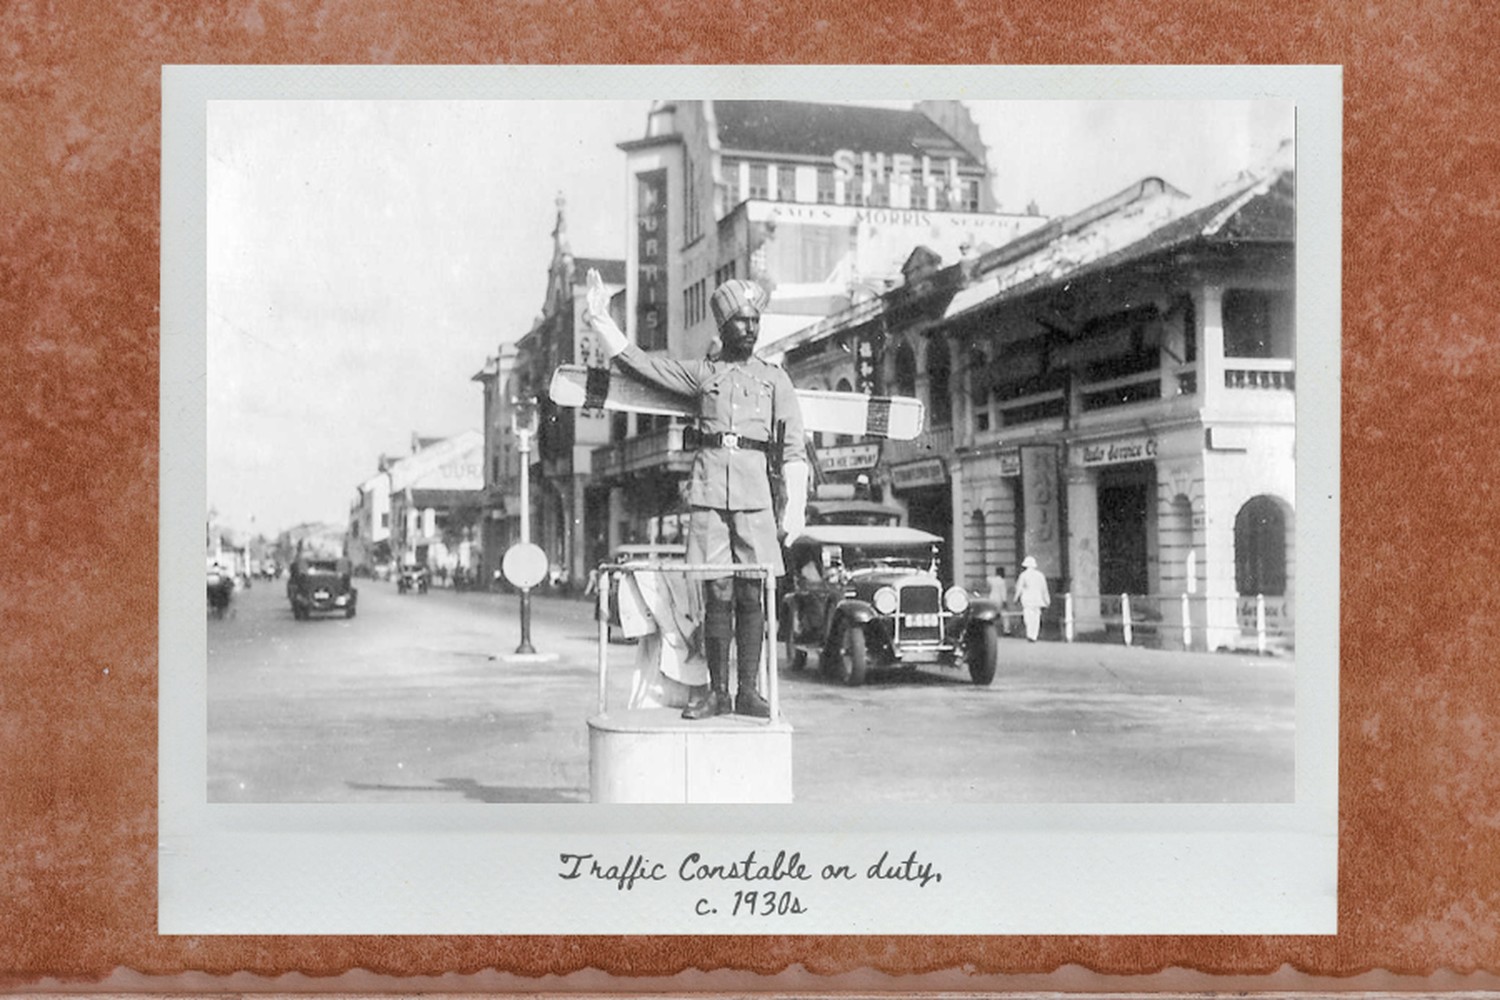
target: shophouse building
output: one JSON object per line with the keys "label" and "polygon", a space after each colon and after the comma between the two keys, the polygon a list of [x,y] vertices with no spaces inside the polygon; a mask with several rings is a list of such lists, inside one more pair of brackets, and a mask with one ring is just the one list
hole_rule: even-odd
{"label": "shophouse building", "polygon": [[390,506],[390,476],[384,470],[361,483],[350,506],[345,552],[357,573],[373,573],[378,566],[389,565],[391,561],[390,534],[391,519]]}
{"label": "shophouse building", "polygon": [[[885,443],[874,478],[919,521],[944,520],[940,533],[952,540],[952,578],[978,591],[997,566],[1013,571],[1026,554],[1037,558],[1057,594],[1070,593],[1074,627],[1079,633],[1121,627],[1127,602],[1134,622],[1167,645],[1234,646],[1262,607],[1272,632],[1290,638],[1293,601],[1295,468],[1294,175],[1289,166],[1273,166],[1204,204],[1154,178],[944,273],[916,303],[883,296],[876,309],[833,317],[788,343],[788,370],[812,372],[830,343],[880,339],[888,390],[928,401],[929,429],[917,442]],[[1190,627],[1180,628],[1185,604]]]}
{"label": "shophouse building", "polygon": [[481,527],[484,509],[483,434],[470,430],[445,438],[429,438],[413,435],[411,453],[398,458],[382,457],[380,467],[389,480],[390,516],[389,545],[394,563],[401,566],[426,566],[430,571],[447,575],[463,572],[477,575],[480,559]]}
{"label": "shophouse building", "polygon": [[[624,330],[641,348],[681,358],[703,357],[716,348],[709,298],[717,284],[734,277],[755,279],[771,292],[771,302],[762,317],[760,354],[777,355],[778,344],[826,317],[878,299],[919,273],[925,277],[965,257],[974,258],[1044,223],[1037,215],[996,212],[986,150],[976,127],[960,103],[938,101],[897,109],[770,101],[681,101],[657,103],[649,115],[645,137],[621,145],[626,157],[629,226],[623,297]],[[683,535],[685,485],[692,454],[683,450],[683,421],[645,416],[611,420],[609,443],[592,452],[593,479],[586,490],[585,521],[589,534],[613,547],[625,541],[675,540]],[[878,359],[867,358],[844,377],[819,371],[796,383],[802,388],[871,389]],[[870,449],[861,442],[823,442],[853,476],[870,462]]]}

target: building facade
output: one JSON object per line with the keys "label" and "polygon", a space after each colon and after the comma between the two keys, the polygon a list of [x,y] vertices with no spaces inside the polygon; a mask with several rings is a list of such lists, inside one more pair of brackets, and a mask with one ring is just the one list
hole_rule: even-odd
{"label": "building facade", "polygon": [[[490,543],[483,571],[492,580],[508,547],[521,541],[523,506],[530,517],[526,535],[547,554],[554,580],[580,582],[607,553],[602,513],[589,514],[592,451],[611,441],[611,417],[602,410],[556,407],[547,393],[552,373],[562,364],[600,366],[606,363],[593,333],[584,322],[588,271],[597,269],[611,297],[623,289],[624,262],[613,259],[574,257],[568,239],[564,199],[559,195],[545,298],[533,326],[511,346],[505,344],[472,379],[484,387],[484,453],[485,537]],[[528,460],[529,494],[524,505],[520,493],[520,431],[532,430]]]}
{"label": "building facade", "polygon": [[[884,297],[877,310],[834,317],[789,344],[787,365],[796,377],[852,377],[854,360],[824,345],[870,337],[880,341],[884,388],[928,401],[928,430],[915,442],[885,442],[874,477],[917,523],[950,539],[952,579],[978,591],[998,566],[1013,572],[1027,554],[1035,557],[1058,593],[1071,594],[1073,627],[1081,632],[1119,628],[1128,602],[1133,623],[1158,632],[1164,645],[1233,646],[1262,612],[1271,631],[1289,642],[1293,625],[1295,472],[1294,173],[1275,165],[1204,205],[1155,178],[963,264],[933,281],[919,308]],[[829,372],[828,356],[844,365]]]}
{"label": "building facade", "polygon": [[470,430],[445,438],[423,438],[413,434],[411,454],[397,458],[382,457],[381,466],[389,481],[390,528],[389,545],[393,562],[399,566],[424,566],[434,573],[451,576],[461,573],[474,577],[479,573],[484,508],[483,434]]}
{"label": "building facade", "polygon": [[[777,345],[833,314],[872,302],[908,281],[917,248],[924,273],[1012,241],[1046,221],[1034,215],[996,213],[985,147],[965,109],[958,102],[926,102],[908,110],[769,101],[687,101],[655,105],[644,138],[621,144],[626,156],[629,232],[624,278],[623,329],[641,348],[683,358],[702,357],[717,348],[708,301],[716,285],[729,278],[753,278],[772,293],[762,318],[760,354],[778,354]],[[606,551],[624,541],[675,540],[683,532],[685,484],[692,455],[682,450],[682,420],[635,416],[610,421],[610,443],[593,451],[586,509],[588,529]],[[844,382],[817,374],[799,387],[872,389],[876,360],[870,358]],[[825,445],[854,449],[839,456],[849,472],[869,460],[869,449],[851,441]]]}

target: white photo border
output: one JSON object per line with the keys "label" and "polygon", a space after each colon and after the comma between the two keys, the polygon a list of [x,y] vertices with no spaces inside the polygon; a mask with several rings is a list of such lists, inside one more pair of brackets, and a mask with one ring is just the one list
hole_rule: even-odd
{"label": "white photo border", "polygon": [[[1333,934],[1336,929],[1342,75],[1339,67],[992,67],[988,66],[472,67],[167,66],[163,70],[162,182],[159,932],[168,934]],[[209,101],[269,99],[503,100],[694,97],[826,99],[1274,99],[1294,102],[1297,116],[1297,555],[1296,800],[1274,805],[591,806],[565,805],[227,805],[207,802],[206,638],[202,622],[201,535],[206,496],[206,120]],[[795,850],[815,864],[917,854],[946,876],[934,886],[807,882],[798,888],[809,911],[795,917],[704,917],[702,885],[672,880],[620,890],[610,883],[561,880],[558,856],[564,852],[675,863],[691,851],[730,862],[753,848],[761,858]]]}

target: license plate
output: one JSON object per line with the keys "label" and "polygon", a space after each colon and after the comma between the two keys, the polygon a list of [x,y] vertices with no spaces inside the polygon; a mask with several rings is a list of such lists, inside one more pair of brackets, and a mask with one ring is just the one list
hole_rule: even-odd
{"label": "license plate", "polygon": [[910,614],[906,615],[904,621],[907,628],[934,628],[939,625],[940,617],[936,612],[931,614]]}
{"label": "license plate", "polygon": [[314,592],[313,597],[316,600],[326,600],[330,598],[331,593],[325,590],[318,590]]}

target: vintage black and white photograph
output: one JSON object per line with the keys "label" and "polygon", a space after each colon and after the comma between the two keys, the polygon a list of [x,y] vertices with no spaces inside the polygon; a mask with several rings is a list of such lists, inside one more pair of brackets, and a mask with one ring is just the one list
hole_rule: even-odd
{"label": "vintage black and white photograph", "polygon": [[797,100],[214,101],[207,115],[207,797],[215,803],[1289,803],[1294,789],[1297,395],[1295,106],[1279,100],[838,101]]}

